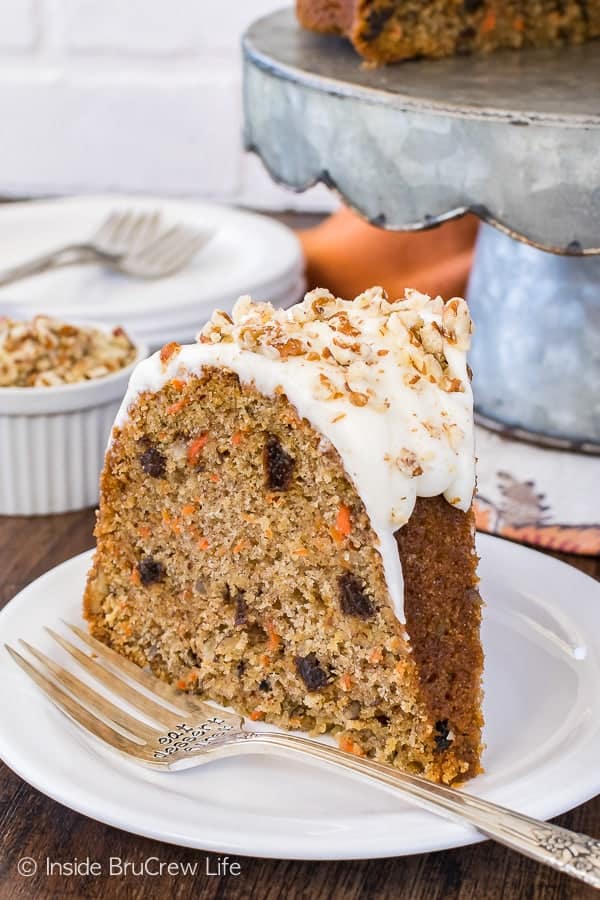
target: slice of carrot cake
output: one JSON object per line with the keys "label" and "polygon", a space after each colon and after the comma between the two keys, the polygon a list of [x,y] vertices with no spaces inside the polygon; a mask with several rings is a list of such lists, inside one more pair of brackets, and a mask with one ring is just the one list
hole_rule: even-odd
{"label": "slice of carrot cake", "polygon": [[94,636],[169,682],[284,728],[335,734],[342,748],[450,784],[480,772],[482,657],[472,498],[475,483],[472,396],[466,361],[472,323],[464,300],[432,299],[411,289],[395,302],[375,287],[349,302],[318,289],[287,311],[242,297],[230,315],[217,311],[192,346],[169,345],[137,367],[117,420],[102,477],[96,552],[85,595],[85,613]]}
{"label": "slice of carrot cake", "polygon": [[441,57],[474,53],[487,53],[500,49],[518,49],[530,47],[559,47],[576,44],[600,37],[600,0],[428,0],[296,0],[297,15],[301,25],[312,31],[346,35],[363,58],[374,64],[387,63],[416,57]]}

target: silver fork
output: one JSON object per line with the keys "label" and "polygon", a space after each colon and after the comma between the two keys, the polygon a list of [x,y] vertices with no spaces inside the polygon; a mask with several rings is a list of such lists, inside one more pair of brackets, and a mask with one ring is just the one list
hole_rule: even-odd
{"label": "silver fork", "polygon": [[132,210],[112,212],[89,241],[64,246],[0,273],[0,287],[43,272],[71,265],[98,263],[126,274],[145,279],[157,279],[173,274],[186,266],[199,251],[213,237],[214,231],[202,231],[188,226],[178,225],[167,228],[163,223],[160,213],[156,211],[136,213]]}
{"label": "silver fork", "polygon": [[[411,799],[424,808],[464,825],[469,824],[486,836],[594,887],[600,888],[600,841],[518,813],[456,789],[440,785],[300,736],[272,731],[247,731],[243,717],[203,702],[160,681],[74,625],[65,623],[92,652],[87,653],[50,628],[46,629],[55,641],[92,677],[112,693],[121,703],[117,705],[82,681],[74,674],[25,641],[20,642],[38,663],[39,668],[9,645],[5,645],[14,660],[58,708],[87,732],[121,753],[153,768],[168,771],[200,765],[225,756],[263,752],[298,756],[309,761],[329,764]],[[143,715],[143,720],[122,708],[123,701]]]}

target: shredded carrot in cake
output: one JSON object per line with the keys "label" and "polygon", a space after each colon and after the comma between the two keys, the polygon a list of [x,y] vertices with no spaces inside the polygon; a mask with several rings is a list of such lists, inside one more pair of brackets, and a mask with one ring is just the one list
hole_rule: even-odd
{"label": "shredded carrot in cake", "polygon": [[340,679],[340,685],[343,691],[347,691],[351,690],[353,683],[352,676],[348,673],[344,673]]}
{"label": "shredded carrot in cake", "polygon": [[209,437],[208,432],[204,432],[196,438],[189,444],[187,452],[187,458],[190,465],[196,465],[200,455],[207,443]]}
{"label": "shredded carrot in cake", "polygon": [[359,756],[365,756],[364,751],[360,745],[349,737],[345,736],[339,739],[339,747],[342,751],[353,754]]}
{"label": "shredded carrot in cake", "polygon": [[265,716],[264,712],[260,710],[254,710],[250,715],[250,719],[253,721],[260,721],[264,720]]}
{"label": "shredded carrot in cake", "polygon": [[232,439],[231,438],[233,446],[238,446],[241,442],[243,437],[242,432],[237,432],[233,434]]}
{"label": "shredded carrot in cake", "polygon": [[131,583],[135,585],[140,585],[141,583],[141,579],[140,574],[137,568],[134,568],[131,573],[130,578]]}
{"label": "shredded carrot in cake", "polygon": [[350,510],[348,506],[342,504],[338,511],[336,522],[336,529],[339,534],[345,537],[349,536],[351,532],[351,523]]}
{"label": "shredded carrot in cake", "polygon": [[369,656],[369,662],[373,664],[377,664],[381,661],[383,656],[383,652],[381,647],[375,647],[371,652]]}
{"label": "shredded carrot in cake", "polygon": [[210,481],[214,483],[219,483],[220,479],[220,475],[216,473],[211,473],[209,477]]}
{"label": "shredded carrot in cake", "polygon": [[269,651],[274,652],[278,650],[281,644],[281,638],[279,634],[275,631],[273,626],[271,622],[267,622],[266,627],[269,640],[268,643],[268,647]]}
{"label": "shredded carrot in cake", "polygon": [[167,509],[163,509],[161,516],[164,524],[177,534],[181,532],[181,524],[180,520],[176,517],[171,516],[171,515]]}
{"label": "shredded carrot in cake", "polygon": [[197,545],[200,550],[207,550],[209,546],[209,542],[206,538],[202,538],[198,541]]}
{"label": "shredded carrot in cake", "polygon": [[487,14],[483,20],[481,24],[481,31],[483,34],[487,34],[491,32],[495,29],[496,25],[496,15],[494,11],[490,10]]}
{"label": "shredded carrot in cake", "polygon": [[183,379],[173,378],[170,383],[176,391],[181,391],[185,387],[186,383]]}
{"label": "shredded carrot in cake", "polygon": [[182,507],[182,515],[187,516],[191,516],[195,512],[196,508],[194,504],[187,504]]}
{"label": "shredded carrot in cake", "polygon": [[177,401],[166,408],[167,415],[173,415],[181,411],[190,401],[188,397],[184,397]]}

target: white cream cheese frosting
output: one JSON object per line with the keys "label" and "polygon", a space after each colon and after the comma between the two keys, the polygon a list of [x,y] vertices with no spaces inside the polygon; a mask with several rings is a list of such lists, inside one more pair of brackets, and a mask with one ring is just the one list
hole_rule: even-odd
{"label": "white cream cheese frosting", "polygon": [[140,392],[157,392],[168,380],[199,374],[205,366],[223,367],[236,373],[242,383],[252,384],[267,397],[282,390],[297,412],[334,446],[364,505],[377,538],[390,598],[399,621],[405,622],[403,576],[394,532],[408,522],[417,498],[443,494],[449,503],[465,511],[471,506],[475,482],[473,403],[466,356],[473,327],[465,301],[456,297],[446,302],[408,289],[403,298],[391,302],[381,288],[372,288],[351,301],[336,298],[321,288],[306,295],[304,301],[286,310],[275,310],[270,304],[254,302],[242,296],[230,315],[217,311],[200,333],[196,345],[171,345],[139,364],[133,374],[115,424],[121,426]]}

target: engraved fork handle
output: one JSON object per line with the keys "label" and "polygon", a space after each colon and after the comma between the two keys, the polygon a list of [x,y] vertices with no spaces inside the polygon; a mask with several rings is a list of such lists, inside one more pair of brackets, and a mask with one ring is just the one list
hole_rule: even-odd
{"label": "engraved fork handle", "polygon": [[77,264],[98,263],[116,265],[120,257],[116,255],[107,253],[89,243],[67,245],[33,259],[27,262],[0,272],[0,287],[10,284],[16,281],[60,267]]}
{"label": "engraved fork handle", "polygon": [[276,750],[286,754],[301,754],[306,758],[334,764],[356,776],[374,781],[391,790],[398,790],[414,799],[419,805],[461,824],[468,823],[487,836],[535,860],[576,878],[596,888],[600,888],[600,841],[546,822],[534,819],[461,791],[427,781],[423,778],[398,771],[389,767],[295,735],[255,732],[248,735],[248,743],[257,749]]}

